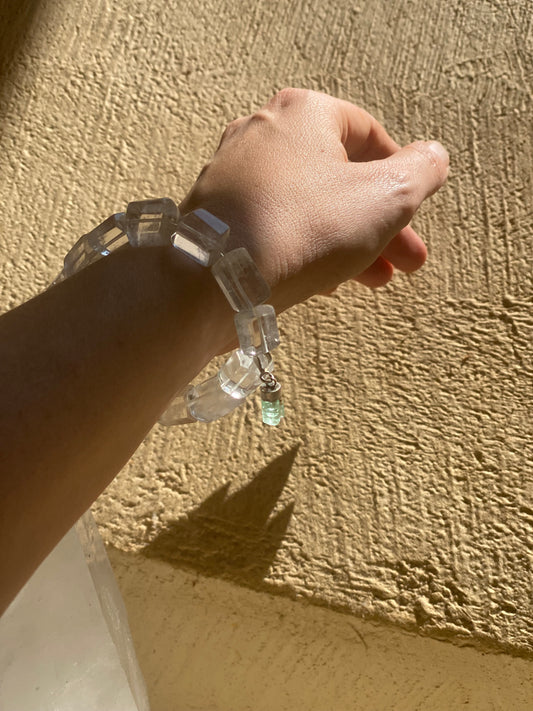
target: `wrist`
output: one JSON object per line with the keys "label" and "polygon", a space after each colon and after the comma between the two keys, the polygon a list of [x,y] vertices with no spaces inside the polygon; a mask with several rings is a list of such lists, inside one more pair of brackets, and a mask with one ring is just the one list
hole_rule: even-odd
{"label": "wrist", "polygon": [[[217,355],[230,349],[235,343],[234,313],[221,291],[209,269],[205,269],[172,247],[159,248],[158,263],[158,272],[164,292],[161,296],[165,301],[170,330],[169,337],[173,339],[175,348],[184,346],[179,328],[187,324],[202,354],[203,366]],[[186,315],[175,308],[177,304],[184,304]]]}
{"label": "wrist", "polygon": [[[114,335],[119,345],[124,342],[132,346],[130,370],[138,364],[156,378],[158,396],[151,398],[155,402],[170,391],[175,395],[159,421],[165,424],[182,424],[196,420],[210,422],[227,414],[244,402],[247,396],[260,387],[263,403],[263,423],[278,424],[283,415],[279,384],[272,373],[273,362],[270,354],[280,343],[274,306],[266,303],[272,291],[245,247],[227,250],[230,231],[228,225],[203,208],[181,216],[172,200],[161,198],[128,203],[127,212],[112,215],[88,233],[82,236],[65,257],[64,266],[55,283],[114,253],[117,258],[104,261],[114,273],[98,281],[104,292],[113,291],[112,300],[98,299],[97,320],[115,312],[114,297],[119,300],[131,318],[123,319]],[[230,348],[237,340],[238,347],[216,375],[195,386],[186,384],[196,376],[213,356]],[[232,321],[235,326],[238,338],[230,337]],[[95,277],[101,270],[90,270]]]}
{"label": "wrist", "polygon": [[229,348],[234,338],[233,313],[210,272],[169,246],[140,249],[126,249],[114,255],[113,259],[103,260],[101,264],[107,263],[114,273],[106,278],[109,283],[120,284],[120,292],[130,294],[133,318],[137,330],[151,340],[154,355],[172,377],[172,394],[195,377],[213,357]]}

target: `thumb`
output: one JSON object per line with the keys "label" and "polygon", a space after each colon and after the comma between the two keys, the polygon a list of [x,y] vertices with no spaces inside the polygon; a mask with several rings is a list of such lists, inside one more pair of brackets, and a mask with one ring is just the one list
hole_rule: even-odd
{"label": "thumb", "polygon": [[425,142],[419,141],[406,146],[384,159],[367,163],[366,166],[370,172],[371,190],[376,205],[381,213],[384,245],[396,234],[408,224],[424,199],[436,192],[445,182],[448,174],[449,158],[447,151],[441,144],[435,141]]}

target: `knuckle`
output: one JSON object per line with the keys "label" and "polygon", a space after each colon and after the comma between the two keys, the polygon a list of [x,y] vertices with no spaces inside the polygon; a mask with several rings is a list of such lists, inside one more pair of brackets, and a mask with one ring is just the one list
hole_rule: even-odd
{"label": "knuckle", "polygon": [[292,105],[298,101],[306,98],[310,92],[305,89],[290,87],[286,87],[275,94],[270,103],[272,103],[277,107],[282,109]]}
{"label": "knuckle", "polygon": [[240,117],[235,119],[229,123],[224,131],[222,138],[223,140],[232,136],[242,125],[246,120],[244,117]]}
{"label": "knuckle", "polygon": [[413,176],[407,171],[400,171],[389,177],[389,186],[390,188],[389,195],[399,221],[407,223],[411,220],[418,207],[418,203],[416,191],[413,182]]}
{"label": "knuckle", "polygon": [[269,123],[273,121],[274,117],[272,112],[267,108],[265,107],[256,111],[251,115],[250,120],[254,123]]}
{"label": "knuckle", "polygon": [[219,142],[217,150],[224,146],[243,126],[247,123],[248,119],[247,117],[241,117],[236,119],[235,119],[228,124],[223,132]]}

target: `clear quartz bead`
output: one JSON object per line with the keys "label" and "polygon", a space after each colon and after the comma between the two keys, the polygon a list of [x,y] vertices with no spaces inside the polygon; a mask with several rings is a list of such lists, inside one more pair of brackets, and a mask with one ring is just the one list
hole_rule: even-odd
{"label": "clear quartz bead", "polygon": [[73,246],[65,256],[63,270],[62,274],[63,278],[68,278],[90,264],[98,260],[101,256],[98,252],[94,250],[89,239],[89,235],[83,235]]}
{"label": "clear quartz bead", "polygon": [[236,311],[250,310],[268,300],[270,296],[270,289],[248,252],[245,248],[239,248],[229,252],[211,266],[211,270],[221,289],[232,307]]}
{"label": "clear quartz bead", "polygon": [[188,410],[192,417],[203,422],[210,422],[220,418],[226,415],[239,406],[245,400],[245,396],[240,398],[234,391],[232,395],[223,389],[219,376],[217,374],[190,389],[187,394]]}
{"label": "clear quartz bead", "polygon": [[125,213],[117,213],[112,215],[86,235],[85,235],[91,248],[101,256],[106,256],[129,243],[126,232]]}
{"label": "clear quartz bead", "polygon": [[126,227],[129,240],[133,247],[147,247],[168,244],[171,236],[175,230],[179,215],[175,203],[169,198],[160,198],[133,202],[129,202],[126,213]]}
{"label": "clear quartz bead", "polygon": [[55,284],[70,276],[122,246],[128,243],[125,228],[124,213],[117,213],[112,215],[91,231],[80,238],[69,251],[64,260],[63,270],[54,281]]}
{"label": "clear quartz bead", "polygon": [[[244,353],[240,350],[235,350],[219,371],[218,375],[222,389],[233,397],[241,399],[246,397],[257,389],[261,384],[260,375],[260,371],[254,358]],[[272,372],[273,368],[273,362],[271,357],[267,355],[262,359],[261,366],[265,372]]]}
{"label": "clear quartz bead", "polygon": [[268,304],[262,304],[249,311],[242,311],[236,314],[234,318],[241,351],[251,356],[272,352],[280,343],[280,339],[274,307]]}
{"label": "clear quartz bead", "polygon": [[173,400],[169,406],[162,415],[159,420],[159,424],[166,426],[187,424],[197,421],[190,414],[188,409],[189,393],[194,386],[190,386],[173,399]]}
{"label": "clear quartz bead", "polygon": [[176,230],[171,239],[173,246],[186,254],[202,265],[208,267],[219,258],[225,247],[229,234],[229,227],[223,222],[209,212],[203,209],[198,209],[182,217],[176,226]]}

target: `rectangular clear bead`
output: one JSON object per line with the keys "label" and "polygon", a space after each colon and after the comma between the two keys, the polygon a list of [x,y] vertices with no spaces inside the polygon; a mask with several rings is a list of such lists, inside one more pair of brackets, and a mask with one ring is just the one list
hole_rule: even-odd
{"label": "rectangular clear bead", "polygon": [[178,218],[178,211],[174,202],[169,198],[160,198],[129,203],[126,212],[126,227],[129,240],[133,247],[144,247],[168,244],[171,236],[175,229]]}
{"label": "rectangular clear bead", "polygon": [[55,282],[68,277],[104,256],[108,256],[111,252],[128,243],[125,224],[125,213],[117,213],[109,217],[96,227],[78,240],[65,257],[63,272]]}
{"label": "rectangular clear bead", "polygon": [[223,389],[218,374],[208,379],[196,386],[192,387],[188,394],[188,407],[190,415],[198,420],[205,422],[211,422],[224,416],[239,406],[245,398],[232,395]]}
{"label": "rectangular clear bead", "polygon": [[99,259],[100,254],[93,249],[87,235],[83,235],[73,246],[64,258],[63,274],[63,278],[67,278]]}
{"label": "rectangular clear bead", "polygon": [[220,287],[233,309],[238,312],[250,310],[268,300],[270,296],[270,289],[248,252],[245,248],[239,248],[229,252],[211,266],[211,270]]}
{"label": "rectangular clear bead", "polygon": [[[256,390],[261,385],[260,372],[255,359],[239,350],[235,350],[228,359],[219,371],[218,375],[222,389],[233,397],[244,398]],[[261,365],[265,371],[271,372],[273,369],[273,361],[269,355],[262,359]]]}
{"label": "rectangular clear bead", "polygon": [[192,390],[192,386],[190,386],[184,391],[183,391],[177,396],[173,400],[169,406],[162,415],[159,420],[159,424],[166,426],[187,424],[197,421],[189,414],[188,403],[188,395],[190,390]]}
{"label": "rectangular clear bead", "polygon": [[219,258],[225,247],[229,234],[229,227],[223,222],[209,212],[203,209],[197,209],[181,218],[171,239],[173,246],[204,266],[209,266]]}
{"label": "rectangular clear bead", "polygon": [[246,354],[252,356],[272,352],[280,343],[280,339],[274,307],[268,304],[262,304],[249,311],[242,311],[234,315],[235,324],[241,350]]}
{"label": "rectangular clear bead", "polygon": [[125,213],[117,213],[112,215],[86,235],[89,244],[93,250],[97,252],[102,256],[108,256],[112,252],[129,243],[126,232]]}

